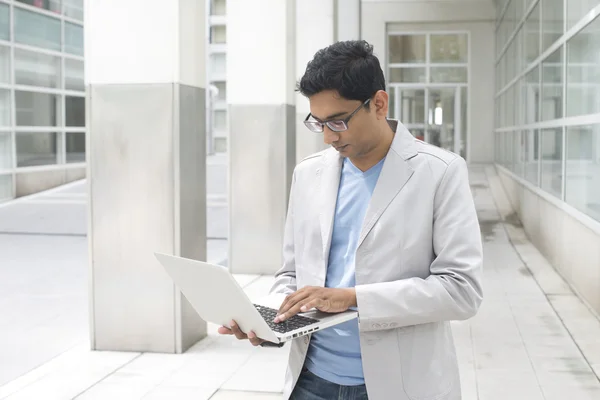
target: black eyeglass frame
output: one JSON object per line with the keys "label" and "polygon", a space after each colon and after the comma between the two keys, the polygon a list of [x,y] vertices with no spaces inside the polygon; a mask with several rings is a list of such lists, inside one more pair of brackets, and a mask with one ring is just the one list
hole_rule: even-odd
{"label": "black eyeglass frame", "polygon": [[[334,119],[323,121],[318,121],[314,116],[312,117],[316,119],[313,121],[309,121],[309,119],[312,115],[311,113],[308,114],[304,121],[305,126],[311,131],[315,133],[322,133],[324,130],[324,126],[326,125],[334,132],[342,132],[348,130],[348,123],[351,118],[361,109],[369,103],[371,99],[370,98],[366,100],[359,106],[347,117],[343,119]],[[343,124],[341,128],[335,126],[334,124]],[[320,125],[320,129],[318,128]]]}

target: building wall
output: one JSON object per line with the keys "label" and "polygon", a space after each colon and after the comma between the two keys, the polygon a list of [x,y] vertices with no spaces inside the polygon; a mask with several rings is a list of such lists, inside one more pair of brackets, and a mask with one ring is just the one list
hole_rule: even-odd
{"label": "building wall", "polygon": [[550,195],[515,176],[508,170],[500,167],[499,174],[504,188],[520,220],[529,239],[573,288],[584,301],[598,313],[600,313],[600,231],[598,223]]}
{"label": "building wall", "polygon": [[362,1],[362,38],[373,45],[376,53],[386,68],[388,58],[387,35],[388,30],[403,31],[468,31],[470,35],[470,70],[468,95],[467,130],[468,153],[466,157],[469,163],[488,163],[493,161],[494,154],[493,141],[493,127],[494,99],[490,94],[494,92],[494,7],[489,1],[430,2],[384,1]]}
{"label": "building wall", "polygon": [[598,84],[600,44],[600,6],[597,1],[579,0],[531,0],[526,2],[502,0],[498,2],[496,46],[496,96],[495,159],[504,185],[529,237],[565,278],[596,311],[600,312],[600,88]]}

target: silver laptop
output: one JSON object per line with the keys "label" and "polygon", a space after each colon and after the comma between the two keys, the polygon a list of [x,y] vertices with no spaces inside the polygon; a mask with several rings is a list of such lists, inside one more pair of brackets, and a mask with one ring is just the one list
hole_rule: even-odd
{"label": "silver laptop", "polygon": [[274,343],[280,343],[357,318],[357,312],[350,310],[342,313],[330,314],[314,310],[299,314],[277,325],[273,321],[285,295],[270,295],[255,303],[251,302],[242,288],[225,267],[221,266],[160,253],[155,253],[156,257],[181,291],[201,317],[206,321],[223,326],[230,327],[230,321],[234,320],[243,332],[254,331],[259,338]]}

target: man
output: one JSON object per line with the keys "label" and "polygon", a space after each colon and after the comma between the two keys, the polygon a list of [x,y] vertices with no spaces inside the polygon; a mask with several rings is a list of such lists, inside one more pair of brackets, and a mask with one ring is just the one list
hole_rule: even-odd
{"label": "man", "polygon": [[[469,185],[466,163],[459,156],[415,139],[399,122],[387,119],[388,101],[383,73],[370,45],[363,41],[349,41],[334,44],[317,52],[299,83],[299,90],[310,100],[310,113],[304,122],[310,130],[322,134],[329,149],[306,158],[295,168],[284,238],[284,264],[277,273],[273,291],[288,294],[279,311],[276,323],[313,307],[326,312],[339,312],[352,308],[358,309],[358,319],[292,341],[283,397],[298,400],[331,399],[418,400],[453,400],[461,397],[458,367],[449,320],[465,320],[475,315],[481,302],[482,246],[478,221]],[[265,345],[252,331],[247,335],[234,325],[232,329],[220,328],[218,332],[249,340],[254,345]]]}

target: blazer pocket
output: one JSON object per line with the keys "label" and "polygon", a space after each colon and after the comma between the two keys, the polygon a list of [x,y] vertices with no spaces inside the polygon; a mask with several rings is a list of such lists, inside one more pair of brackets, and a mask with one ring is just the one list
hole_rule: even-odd
{"label": "blazer pocket", "polygon": [[450,392],[456,379],[456,367],[453,363],[453,344],[451,338],[446,331],[447,327],[442,323],[435,322],[402,328],[398,330],[398,345],[400,352],[401,373],[405,392],[411,400],[435,400]]}

